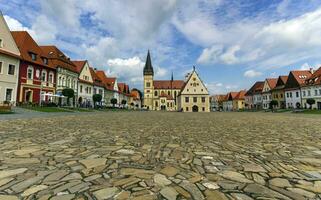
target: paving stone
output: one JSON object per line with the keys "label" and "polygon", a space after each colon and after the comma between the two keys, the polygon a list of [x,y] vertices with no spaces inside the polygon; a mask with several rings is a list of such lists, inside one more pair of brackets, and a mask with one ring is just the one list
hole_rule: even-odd
{"label": "paving stone", "polygon": [[206,182],[202,184],[207,188],[211,190],[215,190],[220,188],[218,184],[213,182]]}
{"label": "paving stone", "polygon": [[165,198],[169,200],[176,200],[176,199],[178,195],[177,191],[172,187],[164,187],[160,192],[161,195]]}
{"label": "paving stone", "polygon": [[30,195],[38,192],[42,190],[44,190],[48,188],[48,186],[44,185],[35,185],[37,186],[33,186],[24,191],[21,195],[22,197],[26,197]]}
{"label": "paving stone", "polygon": [[262,172],[266,172],[266,170],[261,166],[256,164],[250,163],[246,164],[243,164],[244,171],[247,172],[258,172],[256,173]]}
{"label": "paving stone", "polygon": [[114,187],[108,187],[110,188],[106,188],[96,191],[93,193],[97,200],[104,200],[114,197],[118,192],[119,194],[119,192],[118,188]]}
{"label": "paving stone", "polygon": [[163,187],[171,184],[172,183],[169,179],[165,178],[167,177],[161,174],[155,174],[154,176],[154,180],[155,184],[156,184],[161,187]]}
{"label": "paving stone", "polygon": [[66,194],[64,195],[55,196],[51,198],[49,199],[51,200],[70,200],[74,199],[75,195],[76,194]]}
{"label": "paving stone", "polygon": [[228,198],[222,193],[216,190],[206,190],[205,193],[206,199],[211,200],[228,200]]}
{"label": "paving stone", "polygon": [[180,186],[190,193],[192,197],[196,200],[203,200],[204,198],[204,197],[201,191],[193,184],[187,181],[182,181],[180,184]]}
{"label": "paving stone", "polygon": [[13,195],[1,195],[0,193],[0,200],[19,200],[19,198]]}
{"label": "paving stone", "polygon": [[231,196],[235,198],[237,200],[252,200],[254,199],[245,194],[239,193],[231,193]]}
{"label": "paving stone", "polygon": [[179,171],[174,167],[170,166],[167,166],[165,167],[159,172],[167,176],[172,177],[176,175]]}
{"label": "paving stone", "polygon": [[0,173],[0,179],[1,179],[13,176],[26,172],[29,169],[25,168],[17,168],[19,169],[5,170],[1,170]]}
{"label": "paving stone", "polygon": [[291,199],[287,197],[268,188],[264,186],[257,184],[248,184],[244,189],[244,191],[248,193],[257,195],[262,196],[273,198],[277,198],[289,200]]}
{"label": "paving stone", "polygon": [[288,187],[292,187],[288,180],[287,179],[279,178],[274,178],[270,180],[269,179],[269,184],[274,186],[284,188]]}
{"label": "paving stone", "polygon": [[108,159],[102,158],[97,158],[93,159],[89,159],[81,160],[79,162],[85,166],[85,167],[90,169],[91,168],[99,167],[100,166],[104,166],[107,160]]}
{"label": "paving stone", "polygon": [[237,172],[233,171],[223,171],[218,174],[224,178],[235,181],[245,183],[253,183],[253,181],[248,179],[243,175]]}
{"label": "paving stone", "polygon": [[16,192],[20,192],[22,191],[30,186],[31,186],[39,182],[43,179],[43,176],[35,176],[37,177],[33,177],[18,183],[12,186],[11,189]]}

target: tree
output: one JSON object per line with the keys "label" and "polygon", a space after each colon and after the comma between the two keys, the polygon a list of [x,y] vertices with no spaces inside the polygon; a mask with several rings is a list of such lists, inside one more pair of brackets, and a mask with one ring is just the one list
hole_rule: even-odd
{"label": "tree", "polygon": [[310,106],[310,109],[312,109],[312,105],[315,104],[315,99],[310,98],[308,99],[307,100],[307,104],[311,105]]}
{"label": "tree", "polygon": [[66,88],[62,90],[63,97],[64,96],[68,97],[67,98],[68,106],[69,104],[69,99],[74,97],[74,90],[70,88]]}
{"label": "tree", "polygon": [[274,100],[273,99],[270,103],[270,107],[273,113],[274,107],[278,105],[278,101]]}
{"label": "tree", "polygon": [[121,102],[121,103],[123,106],[124,108],[127,102],[124,98]]}
{"label": "tree", "polygon": [[94,94],[93,97],[94,105],[96,108],[96,103],[99,102],[99,104],[102,100],[102,95],[100,94]]}
{"label": "tree", "polygon": [[116,98],[112,98],[110,101],[113,106],[114,108],[117,103],[117,99]]}

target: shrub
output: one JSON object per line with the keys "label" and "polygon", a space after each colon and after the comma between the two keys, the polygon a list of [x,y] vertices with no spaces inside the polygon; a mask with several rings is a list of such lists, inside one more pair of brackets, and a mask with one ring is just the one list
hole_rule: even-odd
{"label": "shrub", "polygon": [[308,99],[307,100],[307,104],[309,104],[310,108],[311,109],[312,109],[312,105],[315,104],[315,99],[310,98]]}

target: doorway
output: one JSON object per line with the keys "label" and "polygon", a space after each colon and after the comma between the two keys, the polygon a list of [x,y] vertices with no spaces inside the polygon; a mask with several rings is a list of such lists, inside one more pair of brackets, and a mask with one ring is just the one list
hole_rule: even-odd
{"label": "doorway", "polygon": [[192,108],[193,113],[194,112],[198,112],[198,106],[194,105]]}

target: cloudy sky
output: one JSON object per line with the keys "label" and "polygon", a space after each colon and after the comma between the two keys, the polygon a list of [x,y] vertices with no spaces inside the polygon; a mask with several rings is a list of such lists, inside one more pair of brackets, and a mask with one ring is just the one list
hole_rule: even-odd
{"label": "cloudy sky", "polygon": [[289,70],[316,67],[321,63],[321,0],[178,0],[43,0],[0,0],[0,8],[11,30],[28,30],[40,45],[54,44],[73,59],[87,59],[93,67],[105,70],[108,75],[117,76],[121,81],[125,81],[133,87],[142,88],[142,71],[146,57],[147,50],[150,48],[156,79],[169,79],[173,70],[175,79],[183,79],[185,74],[195,65],[205,83],[212,93],[220,93],[228,91],[249,88],[255,81],[279,75],[286,75]]}

